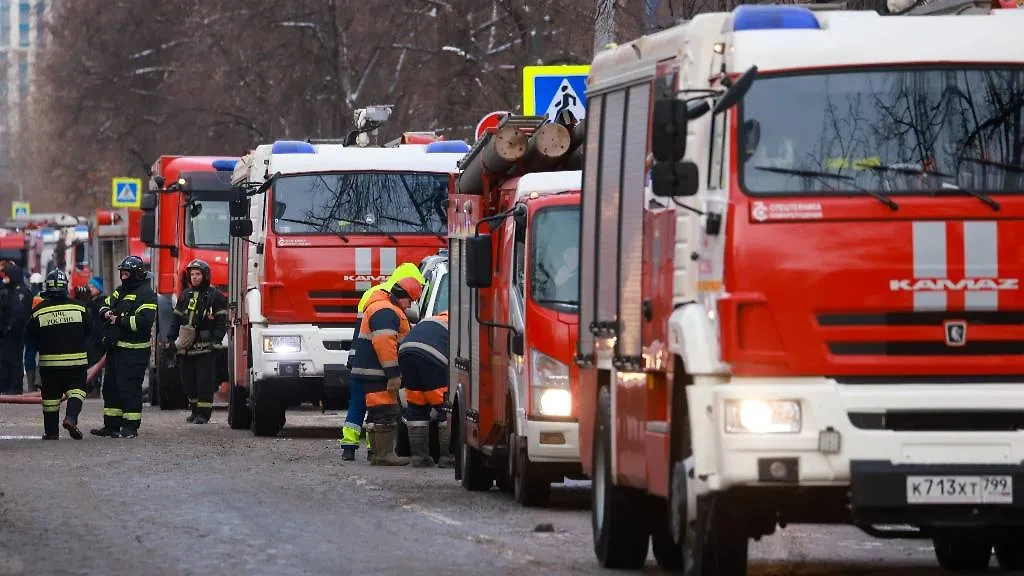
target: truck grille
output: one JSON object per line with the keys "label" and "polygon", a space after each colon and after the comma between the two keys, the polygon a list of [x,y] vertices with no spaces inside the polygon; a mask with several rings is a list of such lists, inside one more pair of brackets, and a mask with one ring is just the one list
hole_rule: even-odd
{"label": "truck grille", "polygon": [[[926,356],[953,357],[1008,356],[1024,355],[1024,311],[933,311],[927,312],[838,313],[820,314],[817,318],[819,329],[830,353],[835,356],[880,356],[893,357]],[[945,327],[948,323],[963,323],[966,327],[959,340],[949,340]]]}
{"label": "truck grille", "polygon": [[859,429],[872,430],[915,431],[1011,431],[1024,430],[1024,410],[936,411],[889,411],[882,413],[848,412],[848,415],[852,425]]}
{"label": "truck grille", "polygon": [[[363,291],[309,291],[308,294],[313,306],[314,311],[319,314],[356,314],[359,299],[363,296]],[[339,300],[343,301],[347,300],[349,302],[339,302]]]}

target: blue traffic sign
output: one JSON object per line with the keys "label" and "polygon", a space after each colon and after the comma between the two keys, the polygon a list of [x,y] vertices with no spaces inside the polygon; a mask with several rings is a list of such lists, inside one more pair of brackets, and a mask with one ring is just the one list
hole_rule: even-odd
{"label": "blue traffic sign", "polygon": [[133,208],[138,208],[141,204],[141,195],[142,183],[140,179],[132,178],[119,177],[112,179],[112,206],[116,208],[124,207]]}
{"label": "blue traffic sign", "polygon": [[18,220],[19,219],[26,219],[30,217],[30,202],[14,201],[12,204],[12,219]]}
{"label": "blue traffic sign", "polygon": [[590,66],[528,66],[523,68],[523,115],[545,115],[552,119],[564,110],[569,110],[578,120],[586,117],[586,84]]}

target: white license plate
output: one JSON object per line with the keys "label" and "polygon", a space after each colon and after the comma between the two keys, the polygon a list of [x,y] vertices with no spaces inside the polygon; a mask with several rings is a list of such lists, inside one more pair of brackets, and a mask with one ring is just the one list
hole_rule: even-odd
{"label": "white license plate", "polygon": [[906,488],[908,504],[1013,504],[1013,485],[1012,476],[953,476],[907,476]]}

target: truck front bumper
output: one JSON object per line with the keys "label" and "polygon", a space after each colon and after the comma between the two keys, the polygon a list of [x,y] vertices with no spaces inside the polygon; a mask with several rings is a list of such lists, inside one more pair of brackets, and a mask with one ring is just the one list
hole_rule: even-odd
{"label": "truck front bumper", "polygon": [[[723,383],[703,383],[700,378],[687,391],[695,454],[695,472],[713,490],[724,490],[734,486],[788,485],[843,486],[865,481],[860,491],[865,507],[879,492],[878,483],[897,482],[915,466],[946,466],[971,470],[994,466],[1019,467],[1024,460],[1024,431],[994,429],[985,415],[1024,407],[1024,384],[887,384],[847,385],[828,378],[734,378]],[[799,401],[801,422],[798,432],[776,433],[726,432],[727,401]],[[907,497],[906,485],[888,497]],[[891,469],[887,476],[877,470]],[[868,466],[853,462],[873,462]]]}
{"label": "truck front bumper", "polygon": [[[353,333],[352,329],[334,328],[322,328],[307,324],[252,326],[251,347],[253,355],[253,381],[270,380],[300,380],[315,378],[323,380],[325,388],[347,389],[349,372],[346,366]],[[299,338],[301,343],[298,349],[284,352],[264,352],[264,339],[274,337]]]}
{"label": "truck front bumper", "polygon": [[545,421],[528,419],[526,428],[527,448],[527,454],[530,462],[547,463],[579,464],[580,460],[579,447],[579,424],[574,421]]}

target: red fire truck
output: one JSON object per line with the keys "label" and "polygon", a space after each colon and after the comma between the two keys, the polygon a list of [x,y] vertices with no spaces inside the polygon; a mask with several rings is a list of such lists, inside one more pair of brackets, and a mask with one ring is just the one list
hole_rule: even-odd
{"label": "red fire truck", "polygon": [[232,429],[250,428],[258,436],[275,436],[285,423],[286,407],[303,402],[346,402],[348,391],[347,360],[352,340],[358,301],[367,288],[382,281],[402,262],[418,263],[445,245],[447,223],[445,210],[457,163],[469,147],[461,141],[383,147],[281,141],[259,146],[240,161],[232,179],[244,194],[232,205],[229,298],[232,307],[229,334],[231,380],[229,418]]}
{"label": "red fire truck", "polygon": [[574,356],[578,317],[578,265],[580,170],[556,170],[560,164],[572,162],[574,150],[581,148],[583,129],[572,130],[554,122],[538,127],[539,117],[506,117],[498,127],[488,129],[464,160],[449,213],[451,273],[450,308],[450,375],[451,421],[457,462],[456,477],[467,490],[489,490],[495,480],[523,505],[546,504],[552,483],[562,482],[567,477],[580,477],[577,413]]}
{"label": "red fire truck", "polygon": [[[187,283],[184,268],[193,258],[204,259],[211,267],[211,284],[227,293],[228,201],[236,196],[231,191],[231,176],[238,159],[229,157],[209,157],[164,155],[152,165],[149,190],[141,200],[140,236],[143,242],[152,249],[153,286],[158,296],[158,314],[156,324],[156,338],[161,345],[155,347],[155,369],[152,375],[151,400],[163,409],[182,409],[188,406],[174,359],[165,350],[174,304]],[[218,352],[219,382],[227,381],[227,346]],[[214,399],[223,403],[226,399],[221,397]]]}
{"label": "red fire truck", "polygon": [[1024,376],[1020,245],[1024,242],[1024,113],[1024,48],[1018,9],[975,15],[882,16],[874,12],[814,11],[802,6],[744,5],[728,13],[703,14],[665,31],[598,53],[590,70],[582,211],[579,365],[581,452],[585,471],[593,477],[594,550],[602,566],[626,568],[643,566],[651,540],[658,564],[698,575],[746,575],[748,542],[789,523],[849,523],[876,537],[931,538],[939,564],[957,572],[988,567],[993,548],[1003,569],[1024,569],[1024,499],[1015,496],[1024,481]]}

